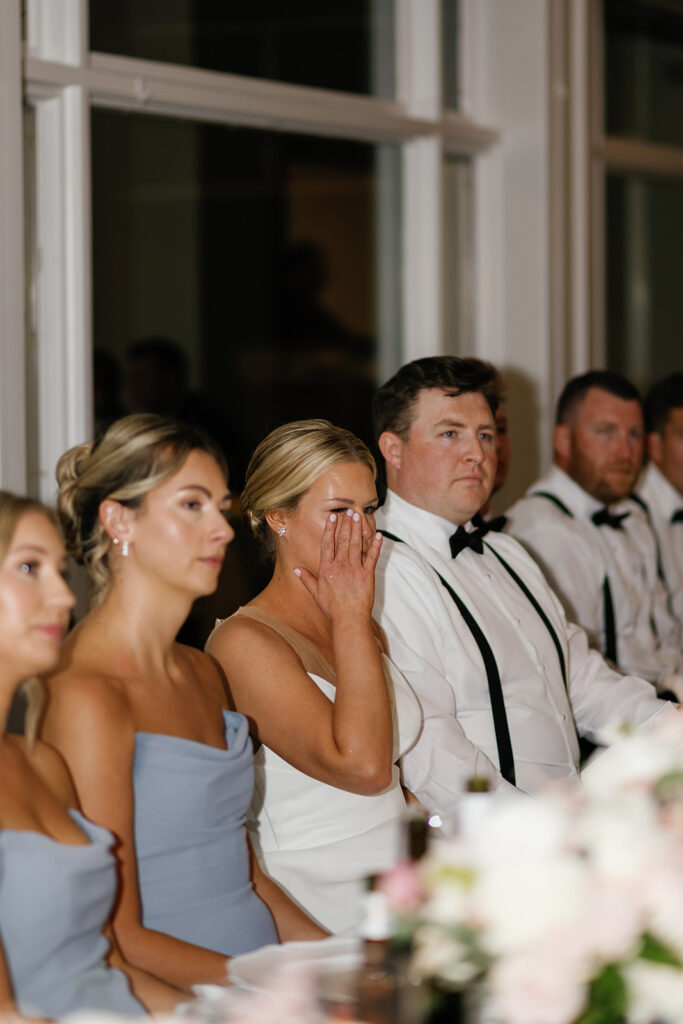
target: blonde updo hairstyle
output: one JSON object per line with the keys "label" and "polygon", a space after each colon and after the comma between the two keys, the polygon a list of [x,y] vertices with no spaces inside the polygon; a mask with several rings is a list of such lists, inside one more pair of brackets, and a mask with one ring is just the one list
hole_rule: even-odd
{"label": "blonde updo hairstyle", "polygon": [[338,427],[323,419],[312,419],[291,422],[275,429],[259,444],[252,456],[247,469],[245,487],[241,497],[241,506],[253,532],[267,555],[272,558],[275,552],[275,539],[266,519],[267,514],[276,511],[293,512],[304,495],[320,476],[338,464],[351,462],[363,464],[376,476],[375,460],[364,442],[348,430]]}
{"label": "blonde updo hairstyle", "polygon": [[[0,564],[4,561],[18,525],[23,516],[30,511],[43,515],[58,531],[57,519],[53,512],[37,500],[14,494],[0,489]],[[36,676],[23,681],[18,691],[26,704],[24,731],[29,745],[34,743],[44,699],[44,692],[42,684]]]}
{"label": "blonde updo hairstyle", "polygon": [[93,584],[92,604],[97,604],[104,598],[111,581],[109,554],[113,542],[99,519],[99,506],[107,498],[133,509],[141,508],[147,494],[168,480],[181,468],[191,451],[199,450],[207,453],[215,460],[227,478],[227,465],[221,449],[198,427],[151,413],[138,413],[116,420],[96,442],[80,444],[66,452],[59,460],[56,473],[59,486],[57,508],[69,555],[88,570]]}

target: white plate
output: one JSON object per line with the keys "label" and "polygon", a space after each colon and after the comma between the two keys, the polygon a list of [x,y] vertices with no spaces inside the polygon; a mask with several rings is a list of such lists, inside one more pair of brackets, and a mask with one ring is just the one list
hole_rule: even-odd
{"label": "white plate", "polygon": [[316,941],[285,943],[281,945],[269,945],[255,951],[235,957],[228,964],[228,975],[231,982],[239,988],[254,991],[263,988],[276,972],[308,967],[319,976],[353,971],[361,964],[360,942],[356,937],[338,936]]}

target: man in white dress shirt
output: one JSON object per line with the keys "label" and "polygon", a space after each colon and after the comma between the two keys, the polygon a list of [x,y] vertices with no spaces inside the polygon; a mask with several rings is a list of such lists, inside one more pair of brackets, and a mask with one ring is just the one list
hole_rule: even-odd
{"label": "man in white dress shirt", "polygon": [[548,779],[578,777],[579,757],[577,730],[593,739],[601,726],[619,717],[641,724],[671,710],[644,680],[617,675],[589,645],[583,631],[567,622],[562,608],[534,561],[511,536],[472,527],[471,519],[489,498],[496,470],[495,370],[478,360],[434,356],[405,365],[375,396],[375,418],[389,489],[376,521],[385,538],[376,576],[376,613],[387,636],[391,657],[407,677],[422,704],[425,724],[417,744],[401,761],[404,783],[427,807],[454,813],[469,776],[486,775],[495,789],[517,787],[532,794]]}
{"label": "man in white dress shirt", "polygon": [[676,372],[656,383],[647,394],[644,404],[645,423],[647,434],[647,448],[650,460],[639,482],[637,492],[647,505],[658,540],[663,570],[671,595],[671,608],[679,623],[683,623],[683,372]]}
{"label": "man in white dress shirt", "polygon": [[661,690],[683,691],[681,640],[681,627],[670,611],[670,596],[663,575],[656,538],[645,509],[630,497],[641,469],[644,446],[644,428],[640,396],[632,384],[620,375],[607,371],[591,371],[569,381],[558,400],[554,438],[555,463],[550,472],[536,482],[507,513],[507,530],[518,539],[539,563],[556,593],[561,597],[568,617],[583,626],[593,643],[620,671],[647,678]]}

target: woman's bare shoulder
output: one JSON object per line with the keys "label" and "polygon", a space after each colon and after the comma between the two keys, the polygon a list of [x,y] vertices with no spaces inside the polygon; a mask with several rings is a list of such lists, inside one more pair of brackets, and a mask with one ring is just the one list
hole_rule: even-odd
{"label": "woman's bare shoulder", "polygon": [[70,807],[78,807],[78,802],[69,771],[63,758],[59,752],[49,744],[37,739],[31,744],[22,736],[14,736],[13,741],[42,782],[58,799],[63,806]]}
{"label": "woman's bare shoulder", "polygon": [[253,650],[255,645],[260,649],[269,648],[281,655],[291,651],[291,646],[274,627],[260,619],[238,614],[226,619],[215,628],[207,644],[207,650],[220,658],[233,652],[238,654],[245,650]]}
{"label": "woman's bare shoulder", "polygon": [[47,697],[41,733],[48,742],[52,742],[52,730],[62,728],[67,722],[72,726],[97,730],[115,725],[119,727],[128,722],[132,724],[132,713],[123,678],[93,658],[71,658],[67,656],[62,660],[55,671],[46,679]]}

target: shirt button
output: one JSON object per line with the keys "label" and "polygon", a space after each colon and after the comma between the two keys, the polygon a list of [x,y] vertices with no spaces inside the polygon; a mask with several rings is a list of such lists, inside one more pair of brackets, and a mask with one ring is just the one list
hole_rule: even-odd
{"label": "shirt button", "polygon": [[567,717],[566,714],[562,713],[561,716],[562,721],[566,721]]}

